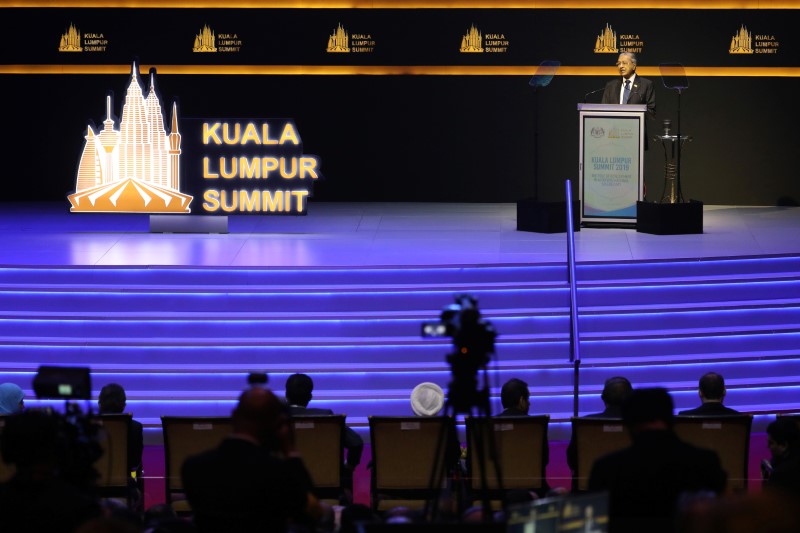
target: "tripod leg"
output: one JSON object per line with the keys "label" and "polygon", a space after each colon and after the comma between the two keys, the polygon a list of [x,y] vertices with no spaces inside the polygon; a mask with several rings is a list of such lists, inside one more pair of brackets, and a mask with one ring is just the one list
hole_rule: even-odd
{"label": "tripod leg", "polygon": [[448,469],[448,462],[449,456],[448,452],[454,444],[452,440],[455,433],[455,419],[454,414],[450,414],[451,407],[448,402],[445,406],[443,417],[445,420],[440,429],[435,450],[436,454],[430,476],[428,486],[428,492],[431,496],[426,501],[424,512],[425,519],[432,524],[438,517],[439,508]]}

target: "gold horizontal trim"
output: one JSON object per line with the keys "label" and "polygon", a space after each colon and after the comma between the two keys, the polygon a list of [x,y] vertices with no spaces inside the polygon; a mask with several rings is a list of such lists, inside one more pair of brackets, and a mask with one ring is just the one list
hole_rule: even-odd
{"label": "gold horizontal trim", "polygon": [[[320,76],[372,75],[495,76],[530,76],[536,73],[538,65],[522,66],[358,66],[342,65],[336,66],[310,65],[155,65],[159,74],[174,75],[308,75]],[[0,74],[40,75],[44,74],[75,75],[126,74],[130,72],[130,65],[0,65]],[[800,77],[800,67],[685,67],[686,75],[690,77]],[[614,77],[615,67],[588,66],[562,66],[557,71],[557,76],[593,76]],[[660,71],[658,66],[641,66],[636,71],[645,77],[660,77]],[[148,73],[152,65],[140,65],[140,71],[143,75]]]}
{"label": "gold horizontal trim", "polygon": [[252,8],[269,8],[346,9],[350,8],[371,9],[423,9],[427,8],[528,9],[796,9],[800,8],[800,0],[591,0],[384,0],[0,0],[0,7],[19,8],[233,8],[241,9]]}

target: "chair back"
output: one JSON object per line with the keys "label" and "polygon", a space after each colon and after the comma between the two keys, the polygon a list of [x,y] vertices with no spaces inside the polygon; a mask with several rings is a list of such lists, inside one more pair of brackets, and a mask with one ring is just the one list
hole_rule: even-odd
{"label": "chair back", "polygon": [[573,475],[573,490],[582,491],[588,490],[588,482],[593,464],[598,458],[618,450],[628,447],[631,443],[630,435],[620,419],[577,417],[573,417],[571,421],[576,453],[576,466]]}
{"label": "chair back", "polygon": [[[425,500],[436,494],[440,488],[442,479],[433,474],[434,469],[445,469],[445,450],[447,445],[454,442],[447,437],[455,438],[455,428],[451,417],[408,417],[398,416],[384,417],[370,416],[369,421],[372,458],[372,477],[371,496],[373,509],[381,509],[387,500]],[[436,485],[431,487],[432,477]]]}
{"label": "chair back", "polygon": [[736,416],[716,416],[712,417],[700,416],[675,416],[674,421],[674,430],[680,439],[700,448],[710,449],[718,453],[723,470],[728,474],[727,487],[735,491],[743,491],[747,489],[748,481],[748,467],[750,436],[752,421],[752,415],[745,415]]}
{"label": "chair back", "polygon": [[[478,494],[483,491],[481,464],[485,470],[486,486],[491,498],[503,498],[497,491],[516,489],[537,490],[544,487],[546,479],[547,433],[550,415],[485,418],[466,417],[467,445],[467,469],[471,489]],[[501,478],[497,476],[498,468]]]}
{"label": "chair back", "polygon": [[216,448],[232,431],[232,419],[228,417],[161,416],[164,443],[165,461],[165,495],[167,504],[173,505],[175,501],[185,499],[177,496],[183,493],[183,487],[181,475],[181,469],[186,458]]}
{"label": "chair back", "polygon": [[[16,470],[15,466],[7,463],[3,459],[2,454],[0,454],[0,483],[6,482],[12,478]],[[0,415],[0,443],[2,443],[2,436],[5,426],[6,420],[8,415]]]}
{"label": "chair back", "polygon": [[93,464],[99,475],[97,485],[101,496],[108,497],[123,496],[127,498],[128,494],[128,484],[131,477],[128,465],[128,436],[132,416],[128,414],[107,414],[96,417],[95,421],[100,426],[99,437],[99,442],[103,455]]}
{"label": "chair back", "polygon": [[344,415],[301,415],[292,417],[292,424],[294,429],[295,447],[301,456],[314,484],[315,490],[319,496],[327,498],[337,498],[342,488],[342,470],[344,450],[343,440],[345,419]]}

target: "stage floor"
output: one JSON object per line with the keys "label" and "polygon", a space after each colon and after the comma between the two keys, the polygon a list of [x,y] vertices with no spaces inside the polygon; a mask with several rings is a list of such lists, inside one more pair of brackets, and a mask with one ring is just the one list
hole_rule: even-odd
{"label": "stage floor", "polygon": [[[0,265],[67,265],[98,266],[153,265],[228,267],[315,267],[508,264],[562,262],[566,261],[566,235],[516,231],[516,205],[512,204],[393,203],[310,203],[307,216],[230,216],[228,234],[149,234],[149,215],[71,214],[65,204],[4,203],[0,215]],[[579,262],[746,256],[800,253],[800,207],[757,207],[705,206],[703,235],[660,236],[638,233],[633,229],[585,228],[576,234],[576,257]]]}

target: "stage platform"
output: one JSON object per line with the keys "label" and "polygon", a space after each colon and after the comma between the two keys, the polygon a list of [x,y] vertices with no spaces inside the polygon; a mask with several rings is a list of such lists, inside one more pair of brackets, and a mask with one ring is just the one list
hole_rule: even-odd
{"label": "stage platform", "polygon": [[[0,204],[1,265],[23,266],[50,265],[75,266],[302,267],[488,265],[563,263],[566,259],[566,234],[541,234],[516,231],[515,204],[384,203],[310,203],[307,216],[231,216],[228,235],[150,234],[148,215],[70,214],[65,204]],[[639,233],[632,229],[583,229],[575,235],[576,257],[578,262],[664,260],[683,258],[733,257],[800,253],[800,208],[705,206],[703,235],[661,236]]]}
{"label": "stage platform", "polygon": [[[557,487],[568,485],[561,451],[571,431],[573,367],[569,362],[569,295],[566,280],[566,235],[517,232],[513,204],[407,204],[311,203],[307,217],[230,217],[228,234],[150,234],[148,215],[70,214],[65,204],[0,204],[0,380],[20,383],[26,391],[26,406],[48,405],[35,399],[30,383],[40,364],[90,366],[94,399],[104,383],[119,382],[128,390],[128,409],[144,423],[152,483],[161,483],[161,415],[229,415],[249,371],[267,371],[271,386],[281,394],[286,377],[298,370],[315,376],[314,405],[347,414],[347,421],[368,440],[369,415],[411,415],[409,393],[418,382],[433,381],[446,388],[451,376],[445,356],[451,348],[449,339],[422,339],[421,322],[435,320],[458,292],[476,296],[484,317],[498,330],[496,355],[489,367],[493,411],[499,410],[499,387],[512,376],[530,383],[532,414],[550,414],[551,464],[548,475]],[[727,404],[755,416],[753,429],[759,433],[775,414],[800,410],[800,208],[705,206],[703,234],[666,236],[637,233],[634,229],[586,228],[575,234],[581,357],[580,415],[602,410],[600,393],[606,378],[624,374],[637,386],[668,387],[679,410],[697,405],[697,380],[705,371],[718,371],[727,378]],[[763,434],[752,446],[750,477],[756,480],[763,451]],[[164,501],[158,493],[148,501]]]}
{"label": "stage platform", "polygon": [[[109,381],[121,381],[129,392],[129,405],[154,436],[159,434],[161,414],[228,415],[248,371],[267,371],[277,391],[291,372],[304,371],[318,376],[314,402],[348,414],[348,421],[365,432],[370,414],[410,414],[409,391],[420,381],[449,382],[449,339],[422,339],[421,322],[434,320],[461,292],[476,296],[483,315],[498,329],[497,356],[491,369],[493,410],[499,408],[499,386],[511,376],[531,382],[534,410],[552,415],[556,436],[567,434],[572,401],[565,234],[541,234],[516,231],[514,204],[406,204],[312,203],[305,217],[230,217],[230,234],[150,234],[148,215],[70,214],[65,204],[3,204],[0,220],[0,379],[29,381],[40,364],[91,366],[96,390]],[[696,404],[696,380],[705,370],[725,371],[731,403],[755,415],[796,410],[800,378],[800,208],[716,207],[705,208],[705,232],[700,235],[656,236],[629,229],[584,229],[576,234],[580,349],[583,364],[579,413],[601,410],[599,393],[607,376],[625,373],[637,384],[670,387],[679,409]]]}

